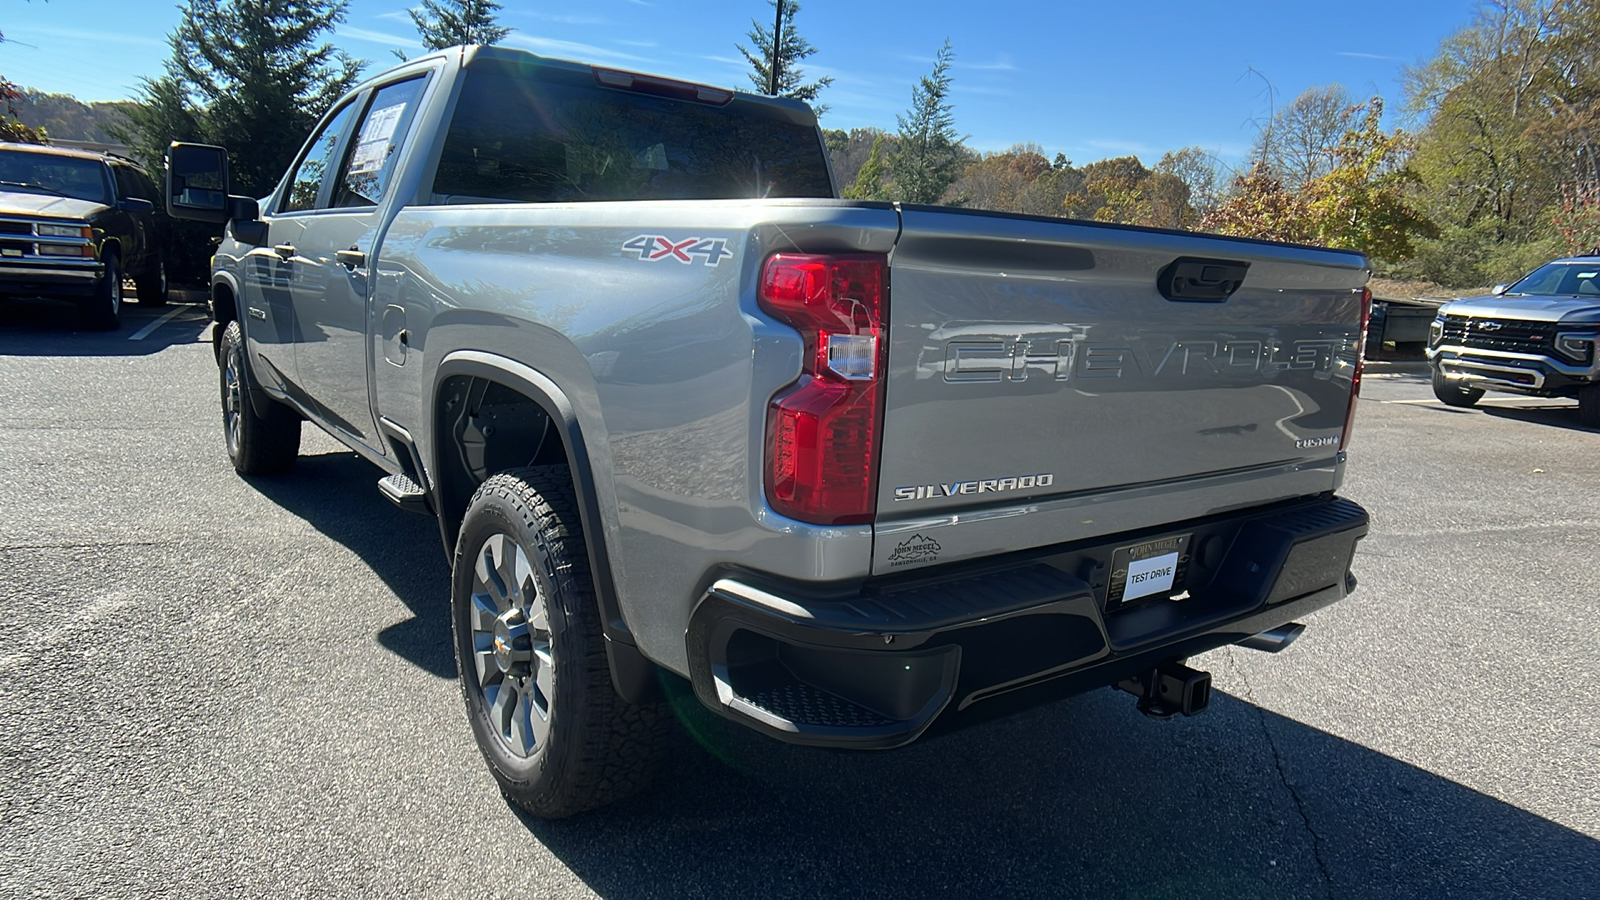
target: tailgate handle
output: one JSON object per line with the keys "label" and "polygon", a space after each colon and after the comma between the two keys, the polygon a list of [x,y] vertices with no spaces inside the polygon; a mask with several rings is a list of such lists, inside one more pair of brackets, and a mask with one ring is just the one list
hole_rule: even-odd
{"label": "tailgate handle", "polygon": [[1158,275],[1157,285],[1161,295],[1170,301],[1185,302],[1221,302],[1227,300],[1241,285],[1249,266],[1248,262],[1225,260],[1181,257],[1164,267]]}

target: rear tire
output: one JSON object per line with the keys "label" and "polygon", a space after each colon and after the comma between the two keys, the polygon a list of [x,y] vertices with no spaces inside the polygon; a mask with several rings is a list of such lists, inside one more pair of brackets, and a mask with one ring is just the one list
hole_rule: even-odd
{"label": "rear tire", "polygon": [[1437,399],[1448,406],[1460,408],[1471,408],[1482,398],[1484,391],[1479,389],[1467,388],[1444,377],[1440,370],[1434,368],[1432,372],[1432,389]]}
{"label": "rear tire", "polygon": [[104,270],[101,279],[95,284],[92,295],[79,301],[78,311],[81,325],[85,328],[95,330],[113,330],[119,327],[123,275],[116,250],[107,250],[102,259]]}
{"label": "rear tire", "polygon": [[1600,383],[1588,385],[1579,391],[1578,395],[1580,423],[1591,428],[1600,428]]}
{"label": "rear tire", "polygon": [[159,307],[167,305],[169,293],[164,261],[158,259],[150,270],[134,280],[138,304],[144,307]]}
{"label": "rear tire", "polygon": [[452,627],[462,691],[474,738],[505,797],[539,818],[560,818],[617,801],[647,787],[660,763],[671,718],[666,704],[634,704],[624,700],[612,685],[574,489],[564,465],[508,470],[481,484],[466,510],[453,562]]}
{"label": "rear tire", "polygon": [[248,364],[242,330],[237,320],[227,323],[222,339],[219,372],[225,443],[230,460],[241,475],[259,475],[281,473],[291,468],[297,458],[301,435],[301,418],[295,410],[275,401],[268,401],[266,415],[258,415],[250,396],[256,385]]}

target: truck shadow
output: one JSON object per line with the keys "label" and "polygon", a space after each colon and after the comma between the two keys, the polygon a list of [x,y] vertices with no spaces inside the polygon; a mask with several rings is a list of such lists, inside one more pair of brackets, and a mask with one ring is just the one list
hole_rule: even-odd
{"label": "truck shadow", "polygon": [[[804,897],[827,896],[923,898],[940,896],[1206,898],[1368,896],[1593,897],[1593,873],[1600,870],[1600,841],[1450,780],[1218,691],[1204,716],[1154,723],[1134,712],[1132,698],[1104,689],[881,753],[845,753],[784,745],[725,722],[679,689],[671,692],[681,728],[656,790],[618,805],[554,823],[521,816],[523,826],[600,896],[609,898]],[[302,456],[292,478],[251,480],[258,491],[360,556],[414,615],[376,635],[382,646],[439,678],[454,678],[447,605],[449,574],[433,520],[396,510],[371,487],[378,470],[349,452]],[[1548,785],[1542,796],[1582,795]]]}
{"label": "truck shadow", "polygon": [[435,519],[402,511],[383,499],[374,486],[382,472],[350,451],[300,456],[290,478],[249,478],[254,489],[358,555],[413,614],[413,618],[385,628],[375,636],[383,647],[439,678],[454,678],[456,674],[448,611],[450,583],[448,562],[440,548],[439,528]]}
{"label": "truck shadow", "polygon": [[[204,292],[180,292],[164,307],[142,307],[130,298],[122,307],[120,328],[109,331],[82,330],[75,308],[69,303],[39,298],[0,298],[0,355],[69,357],[90,356],[144,356],[154,354],[174,345],[196,343],[210,325]],[[166,314],[176,310],[177,314],[138,340],[130,339]]]}
{"label": "truck shadow", "polygon": [[1579,418],[1578,407],[1574,405],[1527,407],[1500,407],[1485,405],[1480,407],[1484,413],[1495,417],[1567,429],[1581,432],[1594,433],[1600,430],[1583,425]]}
{"label": "truck shadow", "polygon": [[1131,698],[1105,689],[884,754],[828,752],[778,744],[690,708],[681,716],[694,740],[679,752],[658,790],[626,804],[556,823],[522,817],[529,830],[601,896],[611,898],[847,896],[923,898],[940,896],[1206,898],[1364,896],[1592,897],[1600,859],[1600,841],[1375,751],[1220,693],[1200,718],[1152,724],[1133,711]]}

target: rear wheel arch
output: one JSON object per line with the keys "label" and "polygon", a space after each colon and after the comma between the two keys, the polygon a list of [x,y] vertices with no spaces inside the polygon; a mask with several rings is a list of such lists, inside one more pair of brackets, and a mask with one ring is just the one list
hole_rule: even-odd
{"label": "rear wheel arch", "polygon": [[[487,353],[463,350],[446,358],[435,374],[429,423],[432,437],[424,460],[447,554],[453,553],[463,516],[479,484],[503,470],[534,465],[565,465],[575,490],[603,629],[609,644],[634,644],[618,603],[599,499],[586,442],[571,400],[551,379],[526,365]],[[492,433],[483,436],[484,425],[495,425]],[[528,438],[539,434],[536,448]],[[478,412],[476,425],[467,421]]]}

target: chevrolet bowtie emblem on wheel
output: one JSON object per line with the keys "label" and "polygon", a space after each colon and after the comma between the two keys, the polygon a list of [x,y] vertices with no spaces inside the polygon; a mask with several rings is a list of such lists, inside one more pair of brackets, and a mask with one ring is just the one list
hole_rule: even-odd
{"label": "chevrolet bowtie emblem on wheel", "polygon": [[494,639],[494,648],[497,653],[504,654],[509,652],[509,648],[502,637],[496,636]]}

